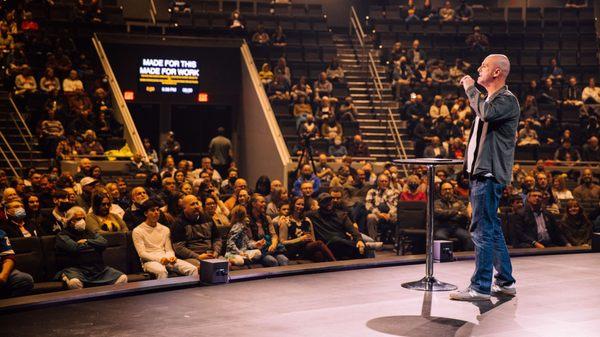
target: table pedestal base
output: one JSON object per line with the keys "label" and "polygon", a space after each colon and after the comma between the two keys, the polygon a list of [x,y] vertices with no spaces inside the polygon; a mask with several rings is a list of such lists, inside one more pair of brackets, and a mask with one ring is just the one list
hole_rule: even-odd
{"label": "table pedestal base", "polygon": [[428,291],[449,291],[456,290],[457,286],[439,281],[434,277],[425,277],[418,281],[403,283],[402,287],[413,290]]}

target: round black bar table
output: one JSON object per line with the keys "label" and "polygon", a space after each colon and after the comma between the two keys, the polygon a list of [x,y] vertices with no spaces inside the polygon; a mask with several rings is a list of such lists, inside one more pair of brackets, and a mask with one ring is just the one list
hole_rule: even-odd
{"label": "round black bar table", "polygon": [[442,282],[436,279],[433,275],[433,244],[434,222],[434,202],[435,198],[434,183],[435,171],[437,166],[452,165],[462,165],[464,160],[452,159],[424,158],[416,158],[412,159],[397,159],[392,161],[397,164],[427,166],[427,197],[426,220],[426,276],[420,280],[411,282],[403,283],[402,287],[409,289],[425,291],[450,291],[458,288],[454,285]]}

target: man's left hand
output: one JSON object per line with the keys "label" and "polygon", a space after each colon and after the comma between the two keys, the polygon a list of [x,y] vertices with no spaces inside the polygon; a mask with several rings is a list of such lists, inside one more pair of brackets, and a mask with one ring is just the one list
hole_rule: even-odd
{"label": "man's left hand", "polygon": [[460,80],[460,83],[463,87],[465,91],[469,88],[475,84],[475,82],[473,78],[471,76],[467,75]]}
{"label": "man's left hand", "polygon": [[363,255],[365,252],[365,246],[364,242],[360,241],[358,241],[356,246],[358,249],[360,254]]}

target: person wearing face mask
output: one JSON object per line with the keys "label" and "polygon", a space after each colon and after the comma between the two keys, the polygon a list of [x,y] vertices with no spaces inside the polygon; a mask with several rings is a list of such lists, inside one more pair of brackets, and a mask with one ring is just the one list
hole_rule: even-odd
{"label": "person wearing face mask", "polygon": [[84,177],[80,183],[82,187],[82,194],[77,197],[76,202],[77,206],[81,207],[85,210],[89,210],[91,206],[91,201],[92,193],[94,189],[97,184],[97,180],[91,177]]}
{"label": "person wearing face mask", "polygon": [[404,189],[400,195],[400,201],[421,201],[426,202],[426,194],[418,189],[421,184],[419,177],[415,175],[412,175],[407,178],[407,182]]}
{"label": "person wearing face mask", "polygon": [[199,268],[201,260],[217,258],[221,255],[222,249],[222,237],[214,221],[202,211],[202,207],[201,203],[196,196],[189,195],[182,198],[183,213],[176,219],[175,227],[172,236],[174,242],[173,248],[177,257],[186,261]]}
{"label": "person wearing face mask", "polygon": [[107,240],[97,233],[86,230],[85,211],[80,207],[75,206],[69,209],[66,213],[67,226],[57,234],[55,247],[57,255],[61,255],[69,258],[64,259],[67,267],[56,274],[55,279],[63,281],[69,289],[80,289],[86,286],[96,286],[114,284],[126,284],[128,280],[125,274],[111,267],[106,266],[103,260],[103,252],[107,245]]}
{"label": "person wearing face mask", "polygon": [[231,196],[234,192],[234,186],[235,182],[238,178],[238,172],[237,168],[231,168],[228,170],[228,174],[227,179],[224,179],[221,184],[221,194],[224,196]]}
{"label": "person wearing face mask", "polygon": [[576,199],[580,200],[584,200],[599,199],[600,197],[600,186],[594,183],[593,182],[593,177],[591,169],[584,169],[582,173],[581,181],[580,185],[576,187],[573,191],[573,195]]}
{"label": "person wearing face mask", "polygon": [[92,205],[91,212],[86,215],[87,230],[88,230],[94,233],[98,232],[102,233],[107,232],[128,232],[128,228],[125,222],[117,215],[110,211],[112,203],[110,196],[105,189],[97,189],[93,192],[92,199]]}
{"label": "person wearing face mask", "polygon": [[458,200],[454,197],[454,189],[451,183],[443,183],[441,186],[441,198],[435,200],[434,207],[434,218],[436,222],[436,227],[435,238],[439,240],[448,240],[453,237],[459,238],[460,248],[465,251],[473,249],[473,244],[467,228],[469,221],[469,217],[467,213],[467,207],[462,201]]}
{"label": "person wearing face mask", "polygon": [[23,203],[20,201],[12,201],[4,205],[4,210],[7,218],[0,223],[0,229],[4,231],[9,238],[30,237],[36,237],[42,234],[39,228],[38,228],[31,223],[27,221],[27,215]]}
{"label": "person wearing face mask", "polygon": [[56,190],[53,194],[53,200],[55,207],[48,213],[43,215],[45,219],[42,225],[42,229],[43,235],[54,235],[56,234],[66,227],[67,223],[66,218],[66,212],[76,204],[69,200],[69,196],[67,192],[63,190]]}

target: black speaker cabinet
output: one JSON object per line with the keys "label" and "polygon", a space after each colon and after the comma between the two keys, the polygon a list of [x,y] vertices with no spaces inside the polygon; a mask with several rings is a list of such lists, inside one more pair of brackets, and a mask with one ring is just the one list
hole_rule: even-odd
{"label": "black speaker cabinet", "polygon": [[592,251],[595,252],[600,252],[600,233],[596,232],[597,233],[592,233]]}
{"label": "black speaker cabinet", "polygon": [[205,260],[200,260],[200,279],[201,283],[208,284],[216,284],[227,283],[229,279],[229,273],[228,264],[227,260],[223,259],[209,259]]}
{"label": "black speaker cabinet", "polygon": [[450,262],[454,260],[453,255],[453,242],[445,240],[434,240],[433,257],[434,261],[439,262]]}

